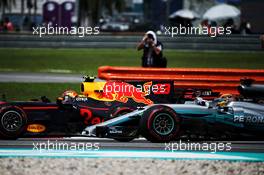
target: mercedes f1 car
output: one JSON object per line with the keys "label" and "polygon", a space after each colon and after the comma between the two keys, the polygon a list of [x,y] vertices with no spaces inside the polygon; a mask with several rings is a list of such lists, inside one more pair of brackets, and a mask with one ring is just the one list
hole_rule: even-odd
{"label": "mercedes f1 car", "polygon": [[264,107],[263,103],[264,95],[264,85],[255,84],[250,80],[244,80],[238,88],[240,95],[236,96],[226,95],[212,101],[208,101],[198,98],[194,101],[183,104],[155,104],[139,108],[132,112],[115,118],[99,124],[88,127],[84,130],[83,135],[113,138],[122,141],[128,141],[141,136],[152,142],[168,142],[174,140],[185,138],[190,139],[194,138],[211,139],[243,139],[247,138],[262,139],[264,138]]}

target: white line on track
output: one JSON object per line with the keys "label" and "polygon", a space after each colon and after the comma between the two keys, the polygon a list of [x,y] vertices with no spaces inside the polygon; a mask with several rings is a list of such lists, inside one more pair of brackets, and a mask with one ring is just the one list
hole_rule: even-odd
{"label": "white line on track", "polygon": [[192,152],[179,152],[157,151],[99,151],[101,150],[95,151],[67,151],[59,150],[55,151],[45,150],[36,150],[20,149],[18,150],[0,149],[0,156],[5,157],[18,157],[22,156],[31,157],[54,157],[59,158],[59,157],[63,158],[67,157],[90,158],[145,158],[168,159],[182,159],[213,160],[223,160],[256,161],[264,161],[264,153],[257,154],[253,153],[248,153],[244,154],[240,153],[214,153]]}

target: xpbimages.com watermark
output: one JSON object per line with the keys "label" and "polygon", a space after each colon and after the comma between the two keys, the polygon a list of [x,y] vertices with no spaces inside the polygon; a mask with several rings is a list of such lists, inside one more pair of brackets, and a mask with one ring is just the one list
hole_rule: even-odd
{"label": "xpbimages.com watermark", "polygon": [[142,85],[143,84],[138,84],[134,85],[124,82],[107,82],[104,87],[103,92],[107,94],[110,93],[145,93],[145,95],[149,95],[153,92],[155,94],[168,94],[170,91],[170,84],[168,83],[158,83],[154,84],[154,83],[150,81],[151,82],[147,82]]}
{"label": "xpbimages.com watermark", "polygon": [[228,142],[229,143],[213,142],[192,142],[186,141],[188,142],[183,142],[180,140],[179,142],[169,143],[165,143],[165,147],[164,150],[167,151],[172,151],[170,152],[179,151],[205,151],[213,153],[224,151],[231,151],[232,147],[232,143]]}
{"label": "xpbimages.com watermark", "polygon": [[100,150],[100,143],[84,142],[70,142],[56,141],[58,140],[52,141],[48,140],[44,142],[32,142],[33,150],[41,152],[44,151],[59,151],[57,150],[64,151],[96,151]]}
{"label": "xpbimages.com watermark", "polygon": [[206,35],[211,37],[215,37],[219,35],[229,35],[232,33],[231,28],[232,27],[226,27],[226,28],[222,26],[214,27],[208,27],[204,26],[202,27],[182,26],[181,24],[178,26],[165,26],[164,29],[164,35],[167,35],[173,37],[180,35]]}
{"label": "xpbimages.com watermark", "polygon": [[32,28],[33,30],[32,34],[34,35],[38,35],[40,37],[47,35],[75,35],[79,37],[84,37],[90,35],[96,35],[100,34],[100,28],[96,26],[97,27],[64,27],[55,25],[55,26],[48,25],[46,26],[34,27]]}

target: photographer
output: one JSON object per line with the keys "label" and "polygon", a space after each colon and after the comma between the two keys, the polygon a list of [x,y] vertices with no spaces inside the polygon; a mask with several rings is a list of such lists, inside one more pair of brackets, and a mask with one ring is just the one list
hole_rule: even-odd
{"label": "photographer", "polygon": [[137,46],[137,50],[139,50],[143,49],[142,63],[142,67],[165,67],[167,66],[167,62],[166,58],[164,58],[162,53],[163,47],[162,43],[157,40],[156,34],[152,31],[148,31],[144,36],[142,40]]}

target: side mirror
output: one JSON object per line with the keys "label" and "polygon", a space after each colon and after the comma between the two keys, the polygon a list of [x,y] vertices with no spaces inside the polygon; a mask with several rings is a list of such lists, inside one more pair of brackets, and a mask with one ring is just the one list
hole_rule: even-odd
{"label": "side mirror", "polygon": [[222,113],[227,113],[229,109],[229,107],[219,107],[218,110],[218,112],[224,114]]}

